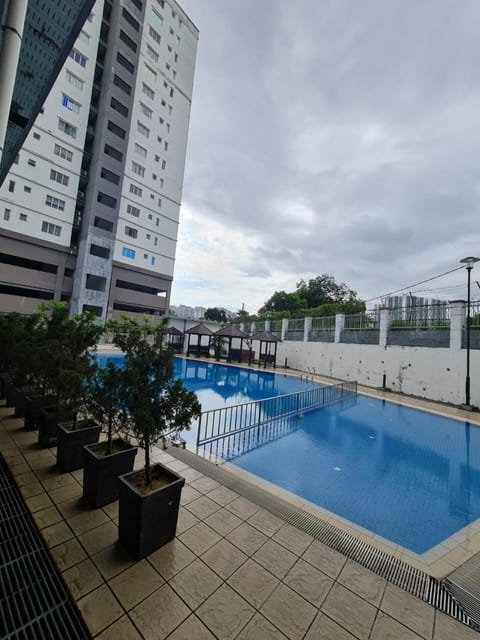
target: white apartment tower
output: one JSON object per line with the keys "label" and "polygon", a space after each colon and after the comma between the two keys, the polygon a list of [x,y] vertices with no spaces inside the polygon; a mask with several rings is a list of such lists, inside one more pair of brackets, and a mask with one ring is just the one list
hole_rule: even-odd
{"label": "white apartment tower", "polygon": [[52,90],[0,192],[0,311],[31,313],[42,300],[68,300],[73,313],[87,309],[102,317],[161,315],[168,309],[173,274],[198,33],[197,29],[174,0],[97,0]]}

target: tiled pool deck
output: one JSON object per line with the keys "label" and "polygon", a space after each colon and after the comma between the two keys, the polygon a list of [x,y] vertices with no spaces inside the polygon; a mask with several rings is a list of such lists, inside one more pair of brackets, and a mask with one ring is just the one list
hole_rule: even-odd
{"label": "tiled pool deck", "polygon": [[[82,501],[82,471],[60,474],[55,467],[55,449],[38,449],[36,433],[23,430],[23,420],[13,418],[13,409],[0,406],[0,449],[68,586],[94,637],[119,640],[149,639],[192,640],[224,639],[261,640],[288,638],[292,640],[384,640],[437,640],[478,639],[478,634],[360,566],[215,481],[160,450],[154,456],[186,478],[176,539],[141,562],[135,562],[117,543],[117,503],[92,511]],[[480,535],[476,530],[448,552],[457,551],[457,555],[437,559],[457,566],[480,549]],[[437,405],[437,410],[452,416],[478,422],[478,417]],[[412,406],[433,408],[431,404],[398,396],[399,400]],[[138,455],[136,466],[143,465]]]}

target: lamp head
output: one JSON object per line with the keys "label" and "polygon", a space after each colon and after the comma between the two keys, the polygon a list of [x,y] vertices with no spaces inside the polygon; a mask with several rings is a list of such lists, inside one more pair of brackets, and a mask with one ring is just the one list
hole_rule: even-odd
{"label": "lamp head", "polygon": [[480,258],[470,256],[460,260],[460,263],[465,265],[467,269],[472,268],[475,263],[480,261]]}

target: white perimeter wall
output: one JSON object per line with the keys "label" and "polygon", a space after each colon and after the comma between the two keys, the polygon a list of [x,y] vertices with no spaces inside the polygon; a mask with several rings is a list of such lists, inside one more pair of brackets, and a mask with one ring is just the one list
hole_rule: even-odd
{"label": "white perimeter wall", "polygon": [[[277,366],[283,366],[286,357],[290,368],[304,371],[315,369],[315,373],[348,380],[356,380],[360,384],[372,387],[381,387],[384,373],[386,374],[386,386],[391,390],[443,402],[462,404],[465,400],[466,351],[443,348],[410,347],[392,346],[385,348],[374,345],[285,341],[278,344],[277,355]],[[480,350],[470,350],[471,403],[475,406],[480,406]]]}

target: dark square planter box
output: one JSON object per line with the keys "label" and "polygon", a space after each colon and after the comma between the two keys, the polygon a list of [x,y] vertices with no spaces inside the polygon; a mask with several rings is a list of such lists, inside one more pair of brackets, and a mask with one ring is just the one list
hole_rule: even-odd
{"label": "dark square planter box", "polygon": [[175,536],[179,511],[181,491],[185,482],[183,478],[163,465],[158,463],[152,466],[152,478],[163,478],[165,484],[144,495],[128,481],[134,476],[143,472],[133,472],[119,477],[119,540],[137,559],[143,558],[172,540]]}
{"label": "dark square planter box", "polygon": [[25,418],[26,398],[29,396],[41,393],[41,392],[38,388],[26,387],[17,388],[16,392],[15,403],[15,412],[14,414],[16,418]]}
{"label": "dark square planter box", "polygon": [[45,448],[57,445],[57,430],[59,422],[65,422],[71,419],[71,414],[65,410],[60,410],[57,405],[49,404],[51,405],[43,405],[40,410],[40,413],[37,425],[38,427],[38,442],[41,447]]}
{"label": "dark square planter box", "polygon": [[97,443],[101,432],[101,426],[94,421],[84,420],[77,422],[75,431],[73,428],[73,422],[59,423],[57,427],[57,466],[62,473],[74,471],[83,467],[83,447],[86,445]]}
{"label": "dark square planter box", "polygon": [[41,409],[45,406],[51,406],[55,402],[53,398],[48,396],[43,396],[43,395],[39,393],[25,396],[25,405],[24,426],[26,430],[33,430],[37,429],[40,422],[40,415]]}
{"label": "dark square planter box", "polygon": [[83,466],[83,496],[91,507],[98,508],[117,500],[119,495],[119,487],[118,476],[127,474],[133,470],[134,462],[138,449],[120,440],[114,440],[112,444],[112,453],[105,456],[106,442],[88,445],[83,448],[84,461]]}
{"label": "dark square planter box", "polygon": [[6,398],[7,388],[8,382],[10,381],[12,374],[12,372],[7,370],[8,371],[2,371],[0,374],[0,399],[2,399]]}
{"label": "dark square planter box", "polygon": [[17,389],[16,386],[13,381],[9,380],[6,383],[5,393],[6,401],[6,405],[9,407],[14,407],[15,405],[16,393]]}

